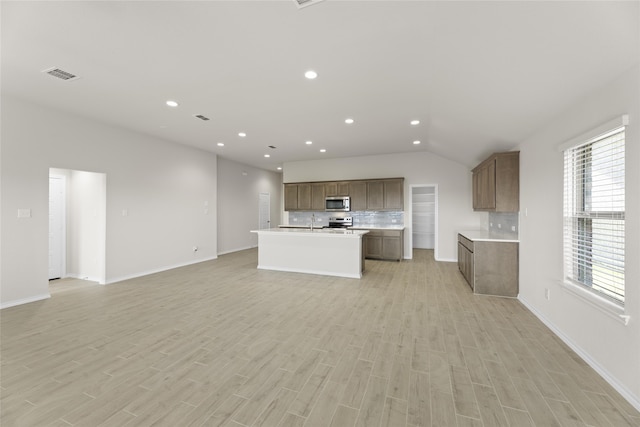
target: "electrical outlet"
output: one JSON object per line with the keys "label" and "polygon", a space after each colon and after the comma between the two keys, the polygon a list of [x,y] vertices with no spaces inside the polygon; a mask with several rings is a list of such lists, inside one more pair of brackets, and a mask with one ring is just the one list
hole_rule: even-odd
{"label": "electrical outlet", "polygon": [[511,229],[511,231],[515,232],[516,230],[516,226],[512,226]]}
{"label": "electrical outlet", "polygon": [[297,218],[293,218],[293,222],[297,222],[299,220]]}
{"label": "electrical outlet", "polygon": [[546,300],[550,300],[550,290],[549,288],[545,288],[545,296]]}
{"label": "electrical outlet", "polygon": [[501,229],[501,225],[499,222],[498,227],[500,229]]}
{"label": "electrical outlet", "polygon": [[198,247],[197,246],[193,246],[193,251],[196,252],[198,251]]}

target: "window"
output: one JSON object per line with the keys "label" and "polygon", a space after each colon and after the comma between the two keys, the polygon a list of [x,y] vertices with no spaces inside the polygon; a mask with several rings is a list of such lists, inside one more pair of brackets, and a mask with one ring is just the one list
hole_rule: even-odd
{"label": "window", "polygon": [[587,289],[620,305],[624,305],[625,297],[625,126],[619,126],[608,131],[573,144],[564,150],[564,270],[565,280]]}

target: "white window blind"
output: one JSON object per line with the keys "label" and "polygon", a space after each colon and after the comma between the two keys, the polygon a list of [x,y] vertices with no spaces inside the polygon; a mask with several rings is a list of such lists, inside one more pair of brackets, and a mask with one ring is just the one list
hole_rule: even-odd
{"label": "white window blind", "polygon": [[625,294],[625,128],[622,126],[564,150],[564,245],[565,279],[624,306]]}

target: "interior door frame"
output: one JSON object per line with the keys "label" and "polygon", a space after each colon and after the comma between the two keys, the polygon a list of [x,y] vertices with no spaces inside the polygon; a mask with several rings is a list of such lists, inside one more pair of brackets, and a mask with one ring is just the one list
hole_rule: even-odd
{"label": "interior door frame", "polygon": [[409,187],[409,195],[410,217],[408,222],[411,226],[408,234],[409,246],[413,254],[413,192],[414,188],[430,187],[434,188],[434,197],[435,201],[434,210],[435,208],[434,217],[434,259],[439,260],[439,226],[438,228],[439,220],[439,193],[438,184],[411,184]]}
{"label": "interior door frame", "polygon": [[[62,193],[61,197],[62,201],[61,219],[62,223],[62,227],[61,234],[62,232],[61,257],[61,274],[60,278],[64,278],[67,277],[66,265],[67,263],[66,257],[67,247],[67,183],[67,177],[64,175],[56,173],[49,173],[49,180],[54,179],[60,179],[62,183]],[[50,233],[50,223],[48,232]],[[51,197],[49,194],[49,198]]]}

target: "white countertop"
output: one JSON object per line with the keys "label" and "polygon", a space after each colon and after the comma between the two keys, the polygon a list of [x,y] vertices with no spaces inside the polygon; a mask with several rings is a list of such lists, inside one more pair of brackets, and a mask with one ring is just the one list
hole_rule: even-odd
{"label": "white countertop", "polygon": [[368,232],[367,230],[358,230],[339,228],[315,228],[312,230],[308,227],[294,227],[292,228],[274,228],[259,230],[250,230],[254,233],[277,234],[306,235],[305,236],[313,235],[322,236],[351,237],[360,237]]}
{"label": "white countertop", "polygon": [[512,242],[519,243],[519,239],[512,237],[508,237],[501,235],[497,235],[487,230],[466,230],[462,231],[457,232],[471,241],[484,241],[507,242]]}
{"label": "white countertop", "polygon": [[402,225],[388,225],[364,224],[359,223],[349,228],[356,230],[360,229],[375,230],[404,230],[405,227]]}

